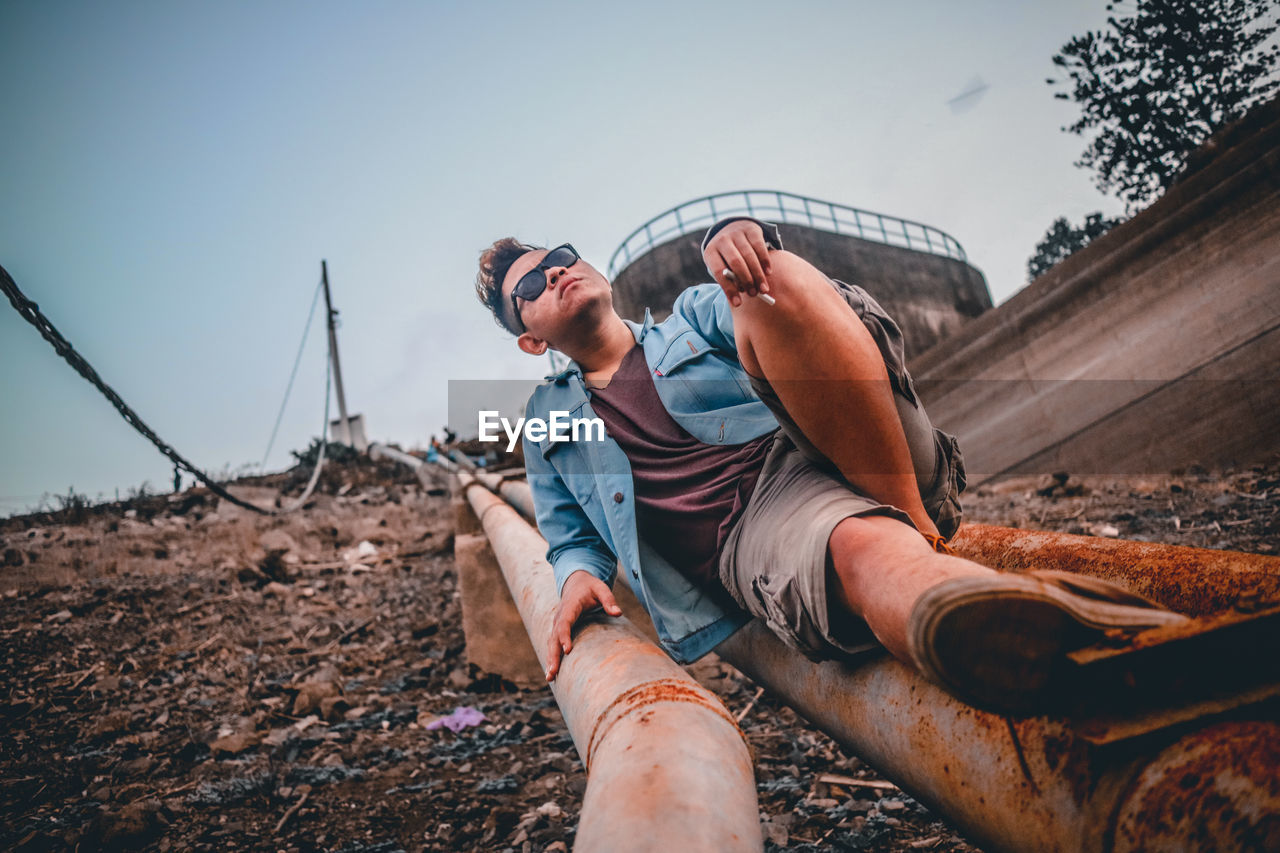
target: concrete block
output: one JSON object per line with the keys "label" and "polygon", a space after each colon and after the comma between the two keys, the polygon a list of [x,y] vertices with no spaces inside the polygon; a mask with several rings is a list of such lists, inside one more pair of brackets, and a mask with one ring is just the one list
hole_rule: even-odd
{"label": "concrete block", "polygon": [[545,684],[545,678],[499,566],[486,537],[481,533],[458,533],[455,537],[455,560],[458,569],[467,660],[484,671],[496,674],[521,686],[530,687]]}
{"label": "concrete block", "polygon": [[[469,662],[522,686],[537,686],[545,683],[543,672],[530,643],[526,629],[479,520],[461,491],[455,491],[453,506],[455,529],[455,561],[458,569],[463,618],[463,628]],[[647,613],[623,579],[624,573],[620,571],[613,592],[624,616],[657,645],[657,633]]]}
{"label": "concrete block", "polygon": [[[496,558],[469,503],[459,493],[453,501],[455,524],[455,562],[458,569],[466,649],[469,662],[522,686],[538,686],[545,683],[542,671]],[[647,613],[626,584],[618,581],[612,589],[624,616],[656,644],[657,634]]]}
{"label": "concrete block", "polygon": [[455,480],[454,492],[452,502],[454,521],[455,534],[460,535],[482,533],[482,525],[471,508],[463,493],[457,486]]}

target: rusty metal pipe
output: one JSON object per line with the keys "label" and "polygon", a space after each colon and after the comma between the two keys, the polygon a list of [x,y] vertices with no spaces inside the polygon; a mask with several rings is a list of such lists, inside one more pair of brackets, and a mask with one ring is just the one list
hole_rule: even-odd
{"label": "rusty metal pipe", "polygon": [[376,442],[370,444],[368,450],[370,457],[375,460],[383,458],[398,462],[411,468],[423,487],[428,489],[439,488],[446,485],[445,472],[452,470],[452,464],[446,460],[436,463],[431,463],[394,448]]}
{"label": "rusty metal pipe", "polygon": [[535,513],[530,489],[526,481],[520,480],[513,480],[494,473],[477,471],[472,473],[475,478],[491,491],[499,495],[518,511],[523,517],[531,523],[536,524]]}
{"label": "rusty metal pipe", "polygon": [[[585,619],[551,687],[589,776],[574,849],[582,851],[682,850],[759,851],[763,848],[751,755],[740,730],[715,694],[698,684],[625,619]],[[554,613],[559,603],[551,567],[543,558],[546,542],[512,508],[466,473],[457,473],[469,503],[484,527],[543,668]]]}
{"label": "rusty metal pipe", "polygon": [[1280,557],[1124,540],[964,523],[951,544],[959,554],[985,565],[1014,572],[1049,568],[1099,577],[1122,584],[1175,610],[1195,617],[1216,614],[1237,605],[1280,601]]}
{"label": "rusty metal pipe", "polygon": [[473,473],[479,470],[475,463],[463,453],[455,449],[448,450],[448,458],[465,470]]}
{"label": "rusty metal pipe", "polygon": [[369,446],[368,451],[370,457],[375,460],[383,458],[398,462],[416,470],[424,464],[424,460],[402,451],[373,441]]}
{"label": "rusty metal pipe", "polygon": [[1083,738],[1068,721],[1045,717],[1016,720],[976,710],[929,683],[910,668],[887,656],[855,666],[831,660],[815,664],[789,649],[757,619],[717,647],[716,653],[778,696],[810,722],[948,820],[986,849],[994,851],[1089,851],[1227,849],[1280,849],[1280,727],[1274,720],[1274,708],[1259,719],[1231,719],[1189,732],[1183,726],[1125,742],[1097,745]]}

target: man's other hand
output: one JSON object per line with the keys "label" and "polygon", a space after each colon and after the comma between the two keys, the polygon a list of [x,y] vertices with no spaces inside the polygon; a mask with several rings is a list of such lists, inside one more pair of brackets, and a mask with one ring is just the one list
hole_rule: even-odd
{"label": "man's other hand", "polygon": [[739,220],[730,223],[720,230],[708,243],[703,253],[703,259],[709,272],[724,291],[732,306],[740,306],[744,294],[752,297],[769,292],[767,276],[770,271],[769,252],[762,227],[758,223],[747,220]]}
{"label": "man's other hand", "polygon": [[560,604],[555,614],[548,649],[546,677],[548,681],[554,680],[559,670],[562,657],[572,650],[571,630],[579,617],[596,606],[602,606],[609,616],[621,616],[622,612],[607,585],[586,571],[580,570],[571,574],[562,588]]}

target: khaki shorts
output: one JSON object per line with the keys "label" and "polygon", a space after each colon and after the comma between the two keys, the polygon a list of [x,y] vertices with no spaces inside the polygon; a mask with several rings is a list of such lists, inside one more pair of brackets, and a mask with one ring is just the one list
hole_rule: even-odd
{"label": "khaki shorts", "polygon": [[[844,518],[882,514],[912,524],[904,510],[877,502],[857,492],[799,431],[767,381],[752,377],[752,387],[778,418],[781,428],[768,453],[750,501],[726,539],[719,563],[720,581],[742,608],[763,621],[788,644],[813,659],[859,654],[878,646],[864,622],[830,603],[827,593],[827,549],[831,532]],[[900,330],[870,295],[860,288],[833,280],[832,285],[843,295],[871,333],[884,357],[926,511],[944,536],[950,537],[959,526],[961,514],[958,496],[965,486],[964,463],[954,437],[932,427],[906,370]]]}

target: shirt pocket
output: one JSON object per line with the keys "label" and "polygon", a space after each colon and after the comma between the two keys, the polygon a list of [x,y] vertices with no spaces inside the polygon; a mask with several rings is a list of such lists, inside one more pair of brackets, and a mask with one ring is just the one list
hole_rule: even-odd
{"label": "shirt pocket", "polygon": [[674,339],[654,369],[655,383],[659,383],[660,396],[671,414],[713,412],[758,400],[748,378],[735,357],[713,347],[695,332],[687,331]]}
{"label": "shirt pocket", "polygon": [[537,442],[540,453],[554,469],[579,505],[585,508],[594,500],[597,492],[596,478],[591,472],[581,449],[572,442],[560,441],[552,441],[549,435]]}

